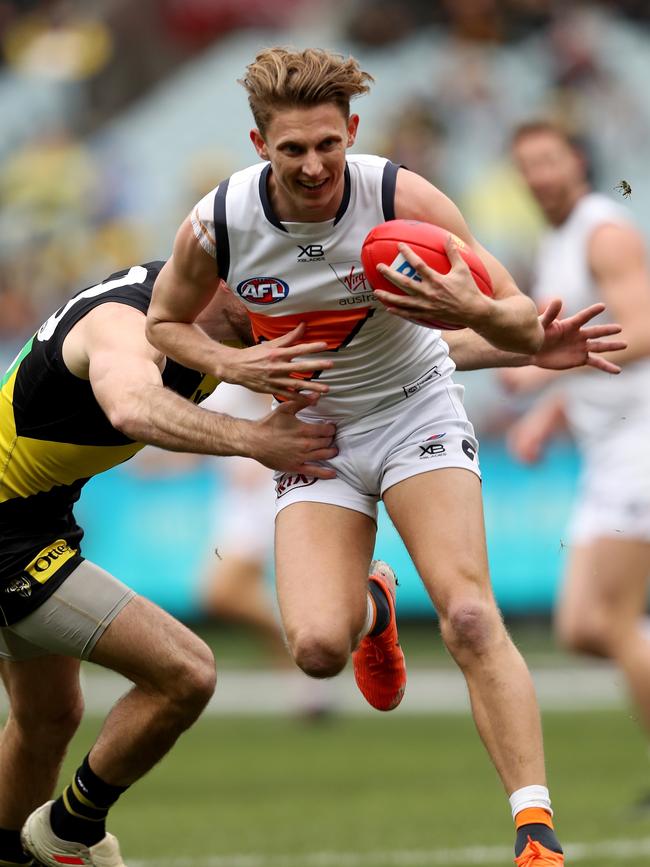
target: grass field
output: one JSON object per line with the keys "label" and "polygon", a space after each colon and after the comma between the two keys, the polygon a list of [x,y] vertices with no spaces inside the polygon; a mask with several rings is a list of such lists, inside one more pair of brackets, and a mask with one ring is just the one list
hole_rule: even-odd
{"label": "grass field", "polygon": [[[507,802],[467,715],[400,717],[399,711],[392,715],[334,718],[312,723],[284,718],[204,718],[186,735],[166,759],[126,795],[113,811],[110,827],[119,835],[129,867],[358,867],[432,867],[440,865],[512,864],[512,831]],[[641,794],[650,792],[650,771],[641,734],[623,711],[544,715],[548,762],[558,830],[570,855],[566,863],[583,863],[595,867],[650,863],[650,814],[633,806]],[[65,770],[66,778],[93,739],[100,721],[87,721],[74,742]]]}

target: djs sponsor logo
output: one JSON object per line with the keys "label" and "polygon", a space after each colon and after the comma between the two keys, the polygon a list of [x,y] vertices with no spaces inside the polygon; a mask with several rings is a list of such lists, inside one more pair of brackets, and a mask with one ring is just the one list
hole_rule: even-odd
{"label": "djs sponsor logo", "polygon": [[440,433],[432,436],[419,445],[420,452],[419,459],[424,459],[442,456],[446,454],[445,446],[440,442],[446,435],[446,433]]}
{"label": "djs sponsor logo", "polygon": [[318,479],[301,474],[284,473],[280,478],[276,484],[276,495],[278,499],[291,490],[297,488],[309,486],[315,483]]}
{"label": "djs sponsor logo", "polygon": [[416,393],[420,390],[427,384],[440,376],[437,366],[435,366],[429,370],[415,381],[402,387],[406,398]]}
{"label": "djs sponsor logo", "polygon": [[71,549],[65,540],[59,539],[44,549],[29,563],[25,569],[26,573],[39,583],[43,584],[67,561],[77,553],[77,549]]}
{"label": "djs sponsor logo", "polygon": [[304,247],[298,244],[299,253],[297,262],[322,261],[325,259],[323,246],[320,244],[311,244]]}
{"label": "djs sponsor logo", "polygon": [[411,265],[400,252],[390,265],[391,269],[392,268],[402,275],[417,282],[422,282],[421,278],[417,273],[415,267]]}
{"label": "djs sponsor logo", "polygon": [[[411,279],[416,282],[422,282],[422,278],[418,275],[415,267],[408,262],[402,253],[399,253],[390,265],[396,271],[406,277]],[[452,233],[449,233],[455,242],[457,247],[462,250],[466,247],[465,242],[460,238]]]}
{"label": "djs sponsor logo", "polygon": [[264,304],[264,305],[276,303],[287,297],[289,293],[289,286],[283,281],[278,278],[265,278],[255,277],[244,281],[239,284],[236,290],[239,296],[244,300],[254,304]]}

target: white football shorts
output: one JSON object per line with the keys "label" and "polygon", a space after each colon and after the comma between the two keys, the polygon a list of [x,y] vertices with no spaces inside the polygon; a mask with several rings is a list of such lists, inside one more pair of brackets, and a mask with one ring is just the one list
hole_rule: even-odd
{"label": "white football shorts", "polygon": [[615,436],[609,435],[604,431],[597,448],[591,449],[584,457],[578,491],[570,526],[569,537],[573,544],[588,544],[597,538],[610,537],[623,540],[650,541],[650,456],[647,446],[647,427],[632,426]]}
{"label": "white football shorts", "polygon": [[387,489],[410,477],[437,469],[455,467],[469,470],[480,477],[478,458],[478,442],[463,406],[464,387],[448,380],[430,385],[398,404],[390,414],[382,410],[376,427],[359,433],[339,431],[336,437],[337,456],[324,464],[336,470],[337,477],[328,481],[304,475],[276,472],[276,513],[292,503],[308,501],[342,506],[366,514],[377,521],[377,504]]}

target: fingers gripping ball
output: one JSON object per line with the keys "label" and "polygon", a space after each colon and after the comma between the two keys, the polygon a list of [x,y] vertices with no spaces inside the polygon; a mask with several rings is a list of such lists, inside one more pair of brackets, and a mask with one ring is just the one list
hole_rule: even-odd
{"label": "fingers gripping ball", "polygon": [[[398,243],[405,243],[434,270],[442,274],[448,273],[451,266],[445,250],[445,245],[451,233],[447,230],[424,221],[406,220],[392,220],[378,225],[369,232],[362,245],[361,258],[365,273],[372,287],[404,296],[405,292],[377,271],[377,264],[382,263],[417,281],[421,279],[399,250]],[[469,267],[476,285],[487,296],[493,297],[491,279],[480,257],[458,237],[454,235],[460,254]],[[425,324],[445,330],[456,330],[463,327],[427,319]]]}

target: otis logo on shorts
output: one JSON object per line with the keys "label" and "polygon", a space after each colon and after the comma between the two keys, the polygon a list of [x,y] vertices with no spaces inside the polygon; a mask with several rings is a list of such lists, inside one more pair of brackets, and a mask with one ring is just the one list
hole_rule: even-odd
{"label": "otis logo on shorts", "polygon": [[43,584],[67,561],[77,553],[77,549],[71,549],[65,540],[59,539],[42,550],[27,566],[24,571],[39,583]]}
{"label": "otis logo on shorts", "polygon": [[256,277],[243,281],[238,285],[236,290],[240,297],[244,300],[254,304],[271,304],[279,302],[288,296],[289,292],[289,286],[283,281],[278,278],[265,278]]}
{"label": "otis logo on shorts", "polygon": [[309,486],[315,483],[317,479],[303,474],[291,473],[285,473],[280,478],[276,484],[276,495],[278,499],[291,490],[301,487]]}

